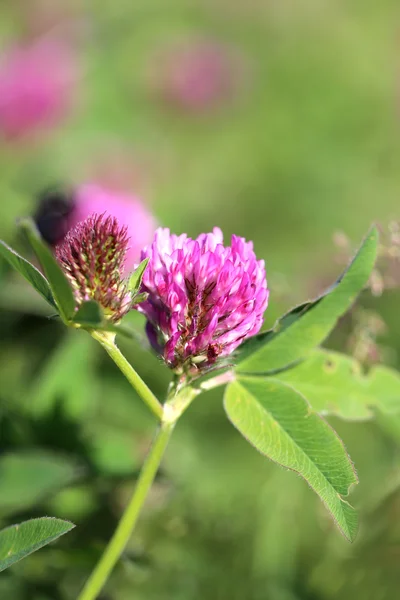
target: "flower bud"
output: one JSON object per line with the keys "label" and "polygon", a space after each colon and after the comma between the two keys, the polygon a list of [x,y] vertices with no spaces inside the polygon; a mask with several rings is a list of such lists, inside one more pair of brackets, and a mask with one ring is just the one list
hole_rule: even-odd
{"label": "flower bud", "polygon": [[84,301],[94,300],[102,307],[105,317],[113,322],[119,322],[126,313],[131,309],[132,301],[132,296],[128,288],[128,283],[122,276],[129,240],[126,226],[121,227],[115,217],[94,214],[76,225],[55,248],[56,257],[72,286],[78,308]]}
{"label": "flower bud", "polygon": [[131,272],[139,259],[142,248],[152,240],[156,226],[155,218],[142,201],[134,195],[124,192],[109,190],[96,183],[89,183],[78,186],[75,190],[60,187],[47,190],[41,195],[38,208],[35,215],[35,220],[41,234],[48,243],[52,245],[59,244],[69,230],[92,214],[112,214],[120,224],[126,226],[130,244],[126,252],[124,267],[126,273]]}

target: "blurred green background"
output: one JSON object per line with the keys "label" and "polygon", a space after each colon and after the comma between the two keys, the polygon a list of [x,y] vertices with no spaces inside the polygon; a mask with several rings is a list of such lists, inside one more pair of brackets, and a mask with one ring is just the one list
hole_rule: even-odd
{"label": "blurred green background", "polygon": [[[195,236],[219,224],[227,238],[234,232],[254,241],[257,255],[266,260],[271,298],[265,321],[268,327],[283,310],[319,291],[339,274],[342,265],[332,234],[343,230],[355,248],[373,220],[384,226],[399,216],[400,158],[400,64],[398,60],[400,17],[397,0],[168,0],[106,0],[89,3],[1,2],[0,7],[0,47],[50,28],[70,28],[79,59],[78,101],[68,120],[34,140],[2,140],[0,147],[0,237],[25,250],[14,229],[17,217],[35,212],[37,192],[57,181],[77,184],[107,171],[148,202],[162,225]],[[392,600],[400,594],[400,420],[381,417],[369,423],[332,423],[341,435],[357,467],[361,483],[350,498],[362,514],[359,537],[352,546],[342,539],[323,507],[302,480],[261,458],[228,423],[222,409],[221,390],[201,396],[181,420],[130,546],[106,588],[101,600],[330,600],[339,599]],[[156,424],[96,343],[83,333],[67,332],[57,321],[46,319],[46,309],[22,281],[0,264],[0,525],[51,514],[78,524],[72,533],[0,575],[0,598],[15,600],[73,600],[111,534],[133,485]],[[165,98],[162,88],[169,68],[162,59],[171,49],[197,42],[215,45],[228,56],[229,91],[195,111]],[[376,298],[366,294],[328,342],[346,352],[361,308],[377,311],[387,326],[378,341],[386,350],[381,354],[393,366],[400,366],[399,290],[393,289]],[[121,347],[154,392],[162,398],[170,377],[160,362],[133,342],[120,341]],[[136,326],[143,326],[139,316],[133,316]]]}

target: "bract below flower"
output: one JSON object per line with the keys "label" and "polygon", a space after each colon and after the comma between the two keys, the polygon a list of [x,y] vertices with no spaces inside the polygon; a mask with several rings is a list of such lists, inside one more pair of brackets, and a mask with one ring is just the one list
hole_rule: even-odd
{"label": "bract below flower", "polygon": [[264,261],[256,259],[252,242],[246,242],[243,238],[233,235],[230,246],[224,247],[222,231],[216,227],[212,233],[202,234],[196,240],[183,235],[171,235],[169,229],[157,229],[153,243],[142,251],[141,259],[150,258],[143,280],[143,291],[149,294],[148,299],[137,308],[147,316],[147,332],[151,345],[175,371],[193,374],[210,368],[222,357],[230,355],[244,339],[256,334],[260,329],[263,322],[263,315],[268,303],[268,294]]}

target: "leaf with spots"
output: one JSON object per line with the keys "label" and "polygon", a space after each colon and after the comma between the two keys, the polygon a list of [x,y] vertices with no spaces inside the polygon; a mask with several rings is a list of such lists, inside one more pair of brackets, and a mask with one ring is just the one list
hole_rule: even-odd
{"label": "leaf with spots", "polygon": [[54,518],[44,517],[26,521],[20,524],[10,526],[0,531],[0,571],[4,570],[25,557],[53,541],[68,532],[75,527],[73,523]]}
{"label": "leaf with spots", "polygon": [[341,440],[330,426],[318,415],[313,411],[301,394],[286,384],[272,378],[248,377],[240,377],[235,381],[229,384],[225,392],[224,407],[230,421],[247,440],[261,453],[275,462],[296,472],[304,478],[325,504],[345,537],[352,542],[356,537],[358,521],[356,512],[344,498],[348,494],[350,487],[358,482],[354,468]]}
{"label": "leaf with spots", "polygon": [[315,411],[325,415],[332,414],[348,420],[367,420],[374,416],[374,408],[386,413],[393,413],[400,412],[400,376],[398,372],[385,366],[379,365],[372,367],[368,373],[363,373],[361,366],[354,358],[339,353],[322,350],[315,350],[308,359],[294,367],[275,375],[279,380],[293,387],[308,400]]}

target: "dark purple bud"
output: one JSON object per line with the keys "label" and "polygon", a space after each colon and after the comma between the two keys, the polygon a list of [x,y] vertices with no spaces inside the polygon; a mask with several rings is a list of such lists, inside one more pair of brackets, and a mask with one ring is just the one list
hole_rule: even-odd
{"label": "dark purple bud", "polygon": [[41,193],[38,198],[39,202],[34,218],[39,231],[44,240],[52,246],[56,245],[61,242],[71,227],[71,220],[76,204],[72,190],[61,187],[53,187],[46,190]]}

